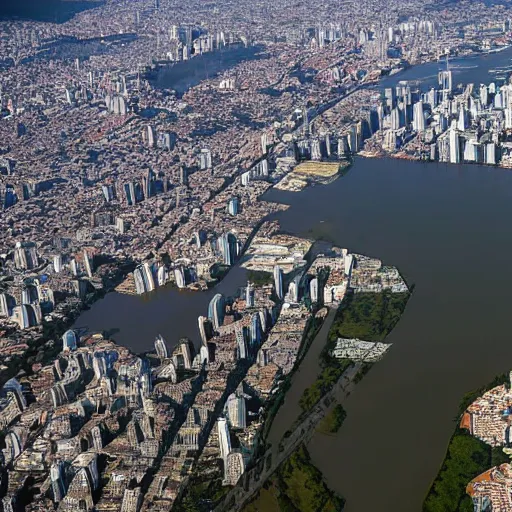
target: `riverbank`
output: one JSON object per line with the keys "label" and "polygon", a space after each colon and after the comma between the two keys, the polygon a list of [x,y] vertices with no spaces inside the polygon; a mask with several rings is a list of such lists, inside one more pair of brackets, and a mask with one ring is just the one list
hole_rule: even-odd
{"label": "riverbank", "polygon": [[[341,377],[348,368],[354,365],[354,360],[335,357],[333,353],[338,339],[357,339],[374,342],[383,342],[398,322],[403,314],[410,296],[410,292],[396,294],[386,291],[381,293],[347,293],[337,309],[335,318],[331,326],[326,344],[320,355],[322,370],[314,384],[305,390],[299,402],[304,414],[308,412],[334,385]],[[364,365],[355,377],[358,383],[371,367],[369,362],[363,361]]]}
{"label": "riverbank", "polygon": [[340,512],[344,506],[344,500],[329,489],[325,483],[321,473],[312,463],[306,447],[302,444],[278,469],[274,475],[268,480],[255,499],[243,508],[243,512],[280,512],[288,510],[298,510],[302,512]]}
{"label": "riverbank", "polygon": [[[500,447],[493,448],[470,434],[468,430],[457,425],[448,445],[445,457],[440,469],[430,488],[423,505],[423,512],[436,512],[442,510],[457,512],[473,512],[474,506],[472,501],[466,490],[470,481],[491,468],[506,462],[510,462],[510,457],[503,453]],[[465,395],[460,404],[456,421],[460,423],[460,417],[471,403],[487,391],[509,381],[509,376],[504,374],[495,378],[491,383]]]}
{"label": "riverbank", "polygon": [[76,320],[96,302],[102,299],[111,292],[125,279],[127,274],[132,270],[134,265],[130,262],[123,262],[112,271],[108,270],[106,274],[101,276],[102,287],[89,293],[82,299],[76,298],[72,300],[68,299],[58,305],[58,309],[51,314],[51,320],[44,319],[36,331],[30,331],[30,337],[26,339],[27,349],[21,354],[15,354],[7,359],[3,365],[0,374],[0,386],[4,384],[7,380],[23,372],[24,376],[30,376],[35,370],[53,361],[62,348],[62,337],[65,332],[72,327]]}

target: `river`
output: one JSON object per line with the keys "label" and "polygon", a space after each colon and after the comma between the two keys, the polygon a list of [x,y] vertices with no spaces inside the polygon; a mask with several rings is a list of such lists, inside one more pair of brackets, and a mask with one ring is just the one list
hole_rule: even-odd
{"label": "river", "polygon": [[[512,215],[512,173],[507,170],[465,165],[428,164],[388,159],[357,159],[350,173],[328,186],[311,188],[296,194],[272,191],[265,197],[289,204],[291,209],[278,215],[283,229],[305,236],[323,236],[350,250],[379,257],[387,264],[397,265],[409,282],[416,285],[403,317],[388,339],[394,345],[381,362],[373,368],[344,403],[348,416],[336,437],[315,434],[309,446],[313,461],[323,473],[329,485],[347,499],[347,512],[364,512],[372,510],[417,511],[442,460],[453,428],[458,403],[464,394],[512,367],[509,284],[512,280],[512,269],[509,263],[512,240],[508,222]],[[287,404],[290,422],[299,414],[299,407],[294,414]]]}
{"label": "river", "polygon": [[[512,343],[509,325],[512,235],[509,225],[512,214],[512,171],[496,168],[466,165],[428,164],[398,160],[357,158],[349,174],[327,186],[312,187],[296,194],[272,190],[263,198],[289,204],[290,209],[277,215],[284,230],[301,235],[331,240],[343,247],[382,259],[387,264],[396,265],[415,288],[404,315],[387,340],[394,344],[383,360],[373,367],[343,404],[349,416],[336,436],[315,434],[308,446],[314,462],[324,474],[329,485],[347,499],[347,512],[366,512],[372,510],[419,511],[426,492],[441,463],[453,428],[458,404],[463,394],[492,380],[495,375],[512,368]],[[204,293],[190,293],[164,288],[144,298],[109,294],[81,316],[75,326],[112,332],[115,340],[136,351],[150,350],[155,336],[160,333],[173,345],[182,335],[197,341],[197,316],[206,312],[208,302],[217,290],[230,295],[246,281],[244,271],[236,267],[215,290]],[[493,80],[489,70],[511,64],[512,48],[502,52],[454,62],[454,84],[466,79],[478,83]],[[429,63],[386,79],[384,87],[405,79],[423,79],[427,87],[439,68],[438,63]],[[298,415],[299,388],[291,390],[286,416],[290,426]],[[310,382],[319,367],[313,362],[298,373]],[[284,433],[287,426],[277,419],[275,428]],[[303,388],[302,377],[294,380]]]}
{"label": "river", "polygon": [[[490,83],[500,76],[508,76],[507,72],[491,73],[498,68],[512,68],[512,47],[508,47],[496,52],[488,53],[482,53],[467,57],[457,58],[450,59],[448,65],[452,73],[454,87],[461,83],[465,84],[474,82],[477,87],[480,83]],[[421,88],[424,90],[438,85],[438,72],[441,70],[446,70],[446,62],[444,59],[439,62],[431,62],[409,68],[390,76],[383,78],[379,84],[379,88],[394,87],[401,81],[421,82]]]}
{"label": "river", "polygon": [[126,295],[115,292],[107,294],[104,298],[93,304],[91,308],[80,315],[72,328],[85,329],[94,332],[104,331],[115,341],[137,353],[152,350],[155,337],[160,334],[164,337],[171,347],[175,346],[180,338],[187,337],[198,346],[200,342],[198,326],[198,316],[207,314],[208,304],[216,293],[222,293],[226,296],[235,295],[240,287],[246,284],[246,270],[237,266],[215,287],[205,292],[195,292],[167,287],[160,288],[150,294],[143,296]]}

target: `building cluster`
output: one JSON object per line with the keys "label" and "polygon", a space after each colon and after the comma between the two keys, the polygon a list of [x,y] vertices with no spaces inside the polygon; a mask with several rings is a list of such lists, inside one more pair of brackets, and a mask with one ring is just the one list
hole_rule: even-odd
{"label": "building cluster", "polygon": [[[197,0],[179,6],[174,0],[107,0],[60,23],[16,20],[1,20],[0,59],[0,358],[4,386],[0,406],[6,438],[3,462],[10,468],[3,508],[14,511],[26,496],[33,496],[32,510],[57,507],[63,510],[167,510],[186,487],[189,476],[203,460],[218,462],[224,483],[232,485],[245,468],[261,425],[258,409],[268,398],[279,376],[292,371],[313,304],[337,304],[349,286],[356,291],[405,290],[395,270],[343,251],[321,257],[309,268],[311,242],[279,233],[276,223],[262,221],[285,206],[260,200],[262,194],[292,171],[297,162],[339,161],[384,138],[387,146],[418,144],[422,151],[435,146],[436,157],[504,162],[508,154],[509,85],[498,83],[453,94],[448,73],[442,76],[442,91],[419,96],[403,87],[380,98],[373,90],[360,87],[411,64],[433,60],[447,49],[462,54],[505,45],[511,37],[508,6],[470,2],[445,6],[441,16],[434,2],[370,0],[341,8],[332,0],[311,9],[310,2],[226,1],[222,6]],[[171,352],[160,338],[156,344],[156,354],[141,359],[107,340],[66,332],[63,352],[48,365],[57,342],[84,306],[112,289],[141,295],[169,283],[178,287],[205,288],[240,260],[247,269],[268,272],[274,285],[247,288],[237,299],[215,298],[199,326],[203,343],[197,353],[185,339]],[[27,373],[12,381],[22,365]]]}
{"label": "building cluster", "polygon": [[[374,90],[360,90],[317,117],[311,127],[315,137],[325,148],[326,142],[338,138],[339,144],[338,153],[343,156],[357,153],[366,156],[377,156],[388,155],[406,158],[455,163],[474,163],[510,167],[512,163],[512,84],[504,77],[498,77],[491,84],[471,84],[458,88],[454,87],[451,70],[439,71],[439,86],[423,92],[418,87],[403,81],[397,87],[384,89],[382,94]],[[328,160],[330,152],[316,148],[314,152],[316,160]]]}
{"label": "building cluster", "polygon": [[349,359],[355,361],[359,361],[372,363],[376,362],[382,358],[391,346],[391,344],[375,342],[363,341],[359,339],[352,339],[338,338],[335,346],[332,352],[333,356],[340,359]]}
{"label": "building cluster", "polygon": [[462,98],[448,95],[445,114],[414,106],[395,93],[380,111],[375,93],[359,87],[408,64],[432,60],[448,49],[457,55],[506,44],[510,34],[508,7],[466,3],[462,18],[458,8],[446,6],[441,17],[428,3],[373,0],[342,10],[330,0],[312,11],[307,3],[229,2],[221,7],[196,0],[178,8],[173,0],[145,0],[136,3],[108,0],[59,23],[13,20],[0,21],[3,37],[0,44],[0,228],[3,234],[0,246],[0,356],[4,365],[45,339],[49,329],[62,332],[85,303],[114,288],[130,293],[146,293],[169,282],[178,287],[204,288],[240,258],[262,219],[284,206],[259,201],[262,194],[292,170],[298,161],[330,161],[356,153],[383,131],[395,131],[400,142],[406,118],[418,130],[433,131],[436,116],[451,126],[457,116],[457,126],[437,135],[438,155],[458,145],[462,159],[504,162],[509,151],[502,130],[508,126],[508,86],[488,86],[485,102],[482,88]]}
{"label": "building cluster", "polygon": [[[124,511],[169,510],[186,495],[188,487],[196,477],[218,482],[225,489],[235,485],[255,456],[265,420],[265,409],[283,381],[297,363],[312,316],[324,317],[324,304],[338,304],[353,277],[358,288],[371,286],[380,267],[372,260],[334,247],[329,253],[305,259],[312,242],[279,234],[277,224],[270,222],[263,225],[248,249],[249,255],[264,254],[265,260],[253,264],[265,278],[263,285],[249,282],[230,298],[218,293],[212,297],[206,315],[197,318],[201,342],[197,348],[185,337],[172,349],[160,335],[155,339],[154,351],[138,356],[98,334],[81,336],[71,329],[62,335],[61,350],[50,364],[34,363],[30,373],[23,372],[7,381],[0,391],[0,424],[6,436],[1,458],[6,484],[2,500],[4,510],[16,510],[23,503],[27,512],[46,509],[71,510]],[[36,260],[33,254],[25,254],[25,259],[20,255],[16,261]],[[143,280],[149,279],[145,268]]]}
{"label": "building cluster", "polygon": [[[510,456],[511,450],[510,430],[512,415],[512,394],[511,389],[512,377],[511,373],[509,382],[489,390],[471,404],[464,413],[460,422],[460,427],[468,430],[470,434],[494,448],[503,447],[503,451]],[[487,470],[468,483],[467,492],[473,500],[475,511],[482,512],[493,510],[505,511],[510,509],[512,486],[512,466],[508,462]]]}
{"label": "building cluster", "polygon": [[510,133],[512,129],[512,86],[503,78],[489,84],[468,84],[462,90],[454,91],[450,70],[439,72],[439,88],[423,93],[412,91],[410,86],[405,84],[394,89],[385,89],[385,105],[381,111],[383,117],[382,132],[367,144],[370,149],[375,142],[390,152],[400,151],[412,157],[451,163],[459,163],[466,162],[492,165],[509,165],[511,148]]}

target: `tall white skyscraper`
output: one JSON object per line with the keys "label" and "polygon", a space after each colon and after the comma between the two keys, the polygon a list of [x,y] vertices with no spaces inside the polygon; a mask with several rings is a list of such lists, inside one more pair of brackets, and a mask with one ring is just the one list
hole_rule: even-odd
{"label": "tall white skyscraper", "polygon": [[450,155],[450,163],[460,163],[460,144],[458,132],[452,128],[450,131],[449,139]]}
{"label": "tall white skyscraper", "polygon": [[467,112],[464,106],[461,106],[459,113],[458,121],[457,124],[457,128],[459,131],[463,131],[467,130],[469,126]]}
{"label": "tall white skyscraper", "polygon": [[418,132],[421,132],[425,130],[425,119],[423,109],[423,104],[420,100],[419,102],[415,103],[413,109],[413,129]]}
{"label": "tall white skyscraper", "polygon": [[224,418],[219,418],[217,421],[218,436],[219,442],[220,452],[221,458],[225,461],[231,449],[230,438],[227,420]]}

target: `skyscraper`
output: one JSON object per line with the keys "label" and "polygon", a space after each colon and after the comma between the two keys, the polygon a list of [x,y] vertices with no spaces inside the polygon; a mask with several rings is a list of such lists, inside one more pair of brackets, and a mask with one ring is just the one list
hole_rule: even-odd
{"label": "skyscraper", "polygon": [[245,290],[245,294],[246,308],[250,308],[254,307],[254,288],[251,283],[248,283],[246,288]]}
{"label": "skyscraper", "polygon": [[209,304],[208,313],[208,317],[212,322],[214,329],[217,330],[223,324],[225,312],[225,302],[224,298],[222,294],[218,293],[212,299]]}
{"label": "skyscraper", "polygon": [[169,357],[169,353],[167,345],[165,341],[161,335],[158,335],[155,340],[155,350],[158,357],[162,359],[165,359]]}
{"label": "skyscraper", "polygon": [[459,136],[456,130],[452,128],[449,135],[449,141],[450,163],[460,163],[460,145]]}
{"label": "skyscraper", "polygon": [[413,111],[413,129],[418,132],[423,132],[425,129],[425,120],[423,108],[423,102],[419,101],[414,104]]}
{"label": "skyscraper", "polygon": [[318,278],[313,278],[310,282],[310,298],[312,302],[313,303],[314,303],[318,301]]}
{"label": "skyscraper", "polygon": [[460,109],[459,114],[457,125],[457,129],[462,132],[468,129],[468,125],[469,127],[467,112],[464,106],[462,105]]}
{"label": "skyscraper", "polygon": [[185,275],[183,268],[183,267],[179,266],[181,267],[176,267],[174,270],[176,284],[178,288],[184,288],[186,284]]}
{"label": "skyscraper", "polygon": [[238,255],[238,243],[236,237],[233,233],[226,233],[218,239],[218,247],[226,265],[233,265]]}
{"label": "skyscraper", "polygon": [[220,453],[221,457],[225,462],[228,455],[231,450],[231,446],[230,437],[228,426],[226,418],[219,418],[217,421],[217,425]]}
{"label": "skyscraper", "polygon": [[246,428],[246,406],[245,399],[243,395],[239,396],[233,392],[228,398],[226,402],[225,409],[230,425],[234,428]]}
{"label": "skyscraper", "polygon": [[246,359],[248,355],[247,346],[247,327],[241,327],[236,329],[235,334],[237,343],[238,359]]}
{"label": "skyscraper", "polygon": [[[251,316],[250,333],[250,340],[251,348],[257,347],[258,348],[261,342],[262,334],[261,323],[259,313],[255,313]],[[256,353],[252,350],[251,351],[252,353]]]}
{"label": "skyscraper", "polygon": [[62,337],[63,343],[63,350],[64,352],[68,351],[72,351],[76,350],[77,346],[77,338],[76,333],[72,330],[67,330]]}
{"label": "skyscraper", "polygon": [[274,268],[274,285],[276,294],[279,299],[282,300],[284,295],[283,292],[283,280],[282,271],[280,267],[276,265]]}
{"label": "skyscraper", "polygon": [[231,215],[235,216],[238,214],[239,210],[239,201],[238,197],[232,197],[228,202],[228,213]]}
{"label": "skyscraper", "polygon": [[60,503],[66,494],[66,489],[63,471],[63,462],[59,461],[51,465],[50,472],[50,477],[53,494],[53,498],[56,503]]}
{"label": "skyscraper", "polygon": [[491,165],[495,165],[496,163],[496,147],[493,141],[485,145],[485,160],[486,164]]}
{"label": "skyscraper", "polygon": [[210,150],[206,148],[202,148],[204,149],[201,149],[200,158],[200,169],[202,170],[211,169],[212,167],[212,158]]}
{"label": "skyscraper", "polygon": [[201,340],[204,346],[206,346],[211,333],[211,329],[210,320],[206,317],[202,316],[198,316],[198,324]]}
{"label": "skyscraper", "polygon": [[452,72],[449,70],[445,70],[447,71],[443,71],[439,72],[438,77],[438,82],[441,90],[445,92],[450,93],[452,90]]}
{"label": "skyscraper", "polygon": [[145,264],[140,265],[135,269],[133,273],[135,284],[137,294],[142,294],[151,291],[155,290],[155,285],[152,268],[148,262],[143,263]]}

